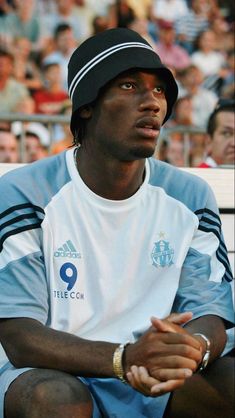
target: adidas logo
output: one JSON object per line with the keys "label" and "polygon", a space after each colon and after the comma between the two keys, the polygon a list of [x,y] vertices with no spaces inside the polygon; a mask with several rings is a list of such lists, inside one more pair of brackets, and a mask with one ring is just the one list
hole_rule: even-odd
{"label": "adidas logo", "polygon": [[56,257],[60,257],[77,258],[81,258],[81,254],[78,252],[77,251],[74,246],[70,240],[67,240],[66,243],[65,243],[54,252],[54,256]]}

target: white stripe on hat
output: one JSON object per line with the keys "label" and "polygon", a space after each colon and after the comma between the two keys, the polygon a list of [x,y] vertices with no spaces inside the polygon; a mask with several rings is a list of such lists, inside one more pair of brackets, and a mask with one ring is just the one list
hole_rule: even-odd
{"label": "white stripe on hat", "polygon": [[134,47],[144,48],[150,50],[154,52],[153,48],[150,46],[144,43],[136,42],[127,42],[129,43],[124,43],[116,45],[103,51],[92,59],[84,66],[82,68],[75,76],[73,79],[69,88],[69,93],[71,100],[73,97],[73,95],[76,88],[78,84],[85,75],[96,65],[100,62],[105,59],[112,54],[119,51],[123,49]]}

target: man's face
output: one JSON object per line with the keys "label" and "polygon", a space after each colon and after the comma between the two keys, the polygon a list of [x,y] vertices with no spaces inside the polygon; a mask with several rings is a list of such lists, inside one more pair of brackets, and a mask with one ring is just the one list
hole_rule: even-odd
{"label": "man's face", "polygon": [[66,54],[69,52],[71,52],[71,49],[74,48],[75,44],[75,40],[72,29],[66,29],[58,35],[57,40],[57,44],[58,50],[62,52],[62,54]]}
{"label": "man's face", "polygon": [[199,87],[201,84],[203,80],[202,72],[201,72],[199,68],[193,68],[189,69],[184,77],[183,83],[187,89],[188,87],[189,91],[191,88]]}
{"label": "man's face", "polygon": [[45,78],[49,86],[57,84],[61,84],[62,75],[61,72],[61,68],[59,64],[53,64],[55,65],[50,65],[45,72]]}
{"label": "man's face", "polygon": [[165,83],[152,72],[135,70],[124,73],[119,76],[107,85],[94,106],[91,111],[91,116],[87,126],[87,137],[93,139],[88,141],[91,145],[96,153],[98,152],[106,158],[116,159],[120,161],[130,161],[150,157],[154,152],[158,135],[167,111],[167,104],[165,96]]}
{"label": "man's face", "polygon": [[28,162],[28,163],[36,161],[43,158],[47,156],[46,152],[42,146],[40,142],[39,138],[34,135],[30,135],[29,132],[26,136],[25,140],[26,156],[26,162]]}
{"label": "man's face", "polygon": [[9,132],[6,132],[0,131],[0,163],[17,163],[18,161],[18,145],[17,140],[13,134]]}
{"label": "man's face", "polygon": [[167,45],[172,45],[175,41],[175,33],[174,28],[166,28],[168,29],[163,29],[160,31],[160,35],[161,41]]}
{"label": "man's face", "polygon": [[184,147],[182,142],[178,140],[171,140],[168,146],[167,155],[166,154],[167,160],[171,164],[178,167],[183,167],[184,165]]}
{"label": "man's face", "polygon": [[217,164],[235,164],[235,125],[234,112],[230,111],[220,111],[216,116],[216,128],[213,135],[211,139],[211,157],[215,160]]}

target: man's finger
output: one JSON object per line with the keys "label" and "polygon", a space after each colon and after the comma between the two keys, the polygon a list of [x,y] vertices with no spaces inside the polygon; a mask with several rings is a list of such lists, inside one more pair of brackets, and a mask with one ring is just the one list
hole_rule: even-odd
{"label": "man's finger", "polygon": [[156,395],[159,396],[172,391],[182,386],[184,386],[183,385],[185,381],[184,379],[180,380],[168,380],[170,381],[160,383],[156,385],[152,386],[151,390],[151,394],[152,396]]}
{"label": "man's finger", "polygon": [[162,332],[176,332],[174,328],[171,324],[179,325],[183,325],[187,322],[192,319],[193,315],[192,312],[184,312],[186,313],[179,314],[175,313],[168,316],[167,318],[161,319],[155,317],[151,317],[151,322],[154,328],[159,331]]}
{"label": "man's finger", "polygon": [[169,315],[166,319],[167,320],[171,322],[179,325],[183,325],[187,322],[191,320],[193,316],[193,313],[188,311],[189,312],[179,313],[173,313]]}

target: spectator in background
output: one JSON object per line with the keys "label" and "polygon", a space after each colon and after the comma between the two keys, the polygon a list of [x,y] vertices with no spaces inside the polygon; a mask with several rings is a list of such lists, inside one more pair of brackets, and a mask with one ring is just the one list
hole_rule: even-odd
{"label": "spectator in background", "polygon": [[37,0],[36,3],[36,13],[40,16],[44,16],[49,14],[50,13],[55,13],[56,11],[56,1],[54,0]]}
{"label": "spectator in background", "polygon": [[166,156],[166,161],[170,164],[178,167],[182,167],[185,166],[184,151],[184,146],[183,142],[176,139],[170,138],[167,145]]}
{"label": "spectator in background", "polygon": [[94,35],[104,31],[104,30],[108,29],[108,19],[106,16],[100,15],[95,15],[93,19],[92,26],[92,34]]}
{"label": "spectator in background", "polygon": [[234,124],[235,118],[235,100],[233,99],[230,100],[226,99],[220,99],[217,105],[214,110],[210,116],[208,123],[207,130],[208,134],[207,155],[206,159],[198,167],[205,168],[212,168],[216,167],[220,165],[234,165],[235,161],[235,128]]}
{"label": "spectator in background", "polygon": [[173,24],[169,21],[161,20],[158,25],[159,29],[159,40],[156,45],[156,51],[165,65],[177,71],[185,68],[189,66],[190,62],[190,57],[186,50],[180,46],[176,44],[176,37],[175,30]]}
{"label": "spectator in background", "polygon": [[216,38],[215,33],[211,29],[207,29],[199,34],[196,43],[196,49],[191,58],[192,59],[192,63],[199,67],[205,76],[209,76],[211,75],[218,74],[225,63],[225,57],[221,53],[217,51]]}
{"label": "spectator in background", "polygon": [[68,62],[76,46],[76,41],[74,37],[73,30],[71,26],[65,23],[62,23],[57,26],[55,30],[54,36],[55,46],[54,52],[46,56],[43,60],[43,65],[58,63],[61,69],[62,74],[61,83],[61,89],[67,90],[67,70]]}
{"label": "spectator in background", "polygon": [[217,95],[213,92],[208,90],[202,86],[203,80],[203,75],[200,69],[192,64],[184,70],[181,74],[179,81],[180,81],[179,92],[179,97],[182,97],[186,95],[190,95],[191,96],[193,112],[192,113],[192,122],[194,126],[201,128],[206,128],[208,119],[210,114],[213,110],[215,106],[218,99]]}
{"label": "spectator in background", "polygon": [[83,0],[78,3],[73,0],[57,0],[55,3],[56,9],[54,12],[47,14],[42,15],[40,19],[40,24],[42,36],[42,44],[44,45],[53,38],[56,28],[60,25],[65,23],[70,26],[72,30],[77,43],[79,42],[89,35],[91,31],[91,24],[95,13]]}
{"label": "spectator in background", "polygon": [[[14,108],[14,112],[19,113],[28,114],[26,115],[31,115],[35,113],[35,102],[32,96],[28,96],[26,97],[25,97],[17,103],[15,107]],[[14,121],[13,123],[15,123]],[[25,121],[24,123],[26,123]]]}
{"label": "spectator in background", "polygon": [[41,145],[46,148],[49,148],[50,144],[50,135],[49,131],[42,123],[34,122],[24,122],[24,123],[17,121],[16,121],[12,123],[12,125],[11,130],[17,138],[20,138],[23,134],[28,133],[28,132],[33,133],[39,137],[40,139]]}
{"label": "spectator in background", "polygon": [[128,3],[129,5],[135,12],[136,17],[142,19],[142,18],[147,19],[150,17],[152,10],[152,0],[140,0],[142,1],[136,0],[128,0]]}
{"label": "spectator in background", "polygon": [[128,26],[128,28],[133,30],[140,34],[143,38],[147,40],[150,45],[155,49],[156,48],[156,44],[153,38],[149,32],[148,29],[148,21],[146,18],[142,18],[136,17],[132,20]]}
{"label": "spectator in background", "polygon": [[172,116],[165,124],[165,128],[173,128],[179,126],[193,126],[193,110],[192,101],[191,97],[186,95],[178,99],[175,104]]}
{"label": "spectator in background", "polygon": [[209,25],[209,22],[207,14],[205,10],[205,0],[192,0],[191,7],[187,14],[177,19],[175,23],[175,27],[178,41],[180,45],[186,49],[190,53],[192,53],[194,48],[194,42],[200,32],[207,29]]}
{"label": "spectator in background", "polygon": [[[157,28],[152,8],[152,0],[141,0],[143,1],[135,0],[128,0],[128,4],[135,13],[135,18],[133,22],[134,26],[135,25],[135,21],[140,22],[146,26],[147,30],[144,30],[143,35],[145,39],[147,39],[150,44],[153,45],[153,41],[155,43],[157,39]],[[129,28],[131,28],[131,24],[130,22]],[[136,31],[140,34],[142,32]]]}
{"label": "spectator in background", "polygon": [[129,27],[130,23],[136,18],[135,12],[129,5],[127,0],[115,0],[113,4],[110,5],[108,13],[109,26],[110,28],[121,27],[125,28]]}
{"label": "spectator in background", "polygon": [[12,4],[14,0],[0,0],[0,17],[4,16],[11,11],[12,11],[13,7],[13,4]]}
{"label": "spectator in background", "polygon": [[6,0],[1,0],[0,3],[0,45],[5,48],[10,48],[12,44],[12,37],[9,29],[10,29],[7,21],[7,17],[9,13],[13,11],[13,5],[9,3],[11,2]]}
{"label": "spectator in background", "polygon": [[[73,145],[73,137],[71,133],[70,126],[69,122],[68,124],[64,124],[62,127],[62,139],[56,142],[52,145],[51,152],[52,154],[56,154],[69,148]],[[66,101],[68,102],[65,102],[64,106],[61,112],[62,115],[67,115],[71,116],[72,110],[72,105],[70,100]]]}
{"label": "spectator in background", "polygon": [[[191,138],[192,134],[186,135],[182,132],[175,130],[167,133],[166,138],[166,145],[161,143],[160,142],[160,147],[165,146],[166,150],[165,151],[166,158],[165,161],[178,166],[191,166]],[[163,137],[165,134],[165,129],[172,128],[176,128],[184,126],[187,127],[193,127],[193,114],[192,101],[190,96],[185,96],[178,99],[175,104],[172,116],[166,123],[162,130]],[[175,154],[178,162],[173,163]]]}
{"label": "spectator in background", "polygon": [[94,0],[87,0],[87,2],[88,6],[92,9],[95,15],[100,15],[107,16],[108,14],[109,6],[113,4],[114,2],[114,0],[98,0],[100,1]]}
{"label": "spectator in background", "polygon": [[182,141],[177,139],[173,137],[167,137],[159,141],[159,145],[158,145],[154,154],[154,157],[160,160],[168,163],[175,166],[179,167],[183,167],[185,166],[184,145]]}
{"label": "spectator in background", "polygon": [[218,0],[201,0],[202,2],[202,9],[204,9],[204,12],[207,17],[208,20],[210,25],[214,20],[220,16],[221,16],[221,10],[218,5]]}
{"label": "spectator in background", "polygon": [[[174,159],[167,156],[170,151],[170,155],[177,156],[178,163],[172,164],[179,165],[180,158],[181,158],[181,165],[183,157],[183,166],[192,167],[196,167],[203,159],[205,151],[205,142],[206,136],[204,132],[201,132],[201,129],[195,127],[193,123],[193,106],[191,96],[183,96],[176,101],[173,112],[172,117],[166,122],[165,126],[162,130],[162,135],[167,137],[166,145],[161,142],[160,147],[166,148],[165,155],[166,161],[171,163]],[[181,131],[177,131],[177,127],[185,127],[187,131],[187,127],[194,128],[195,132],[187,132],[186,134]],[[169,128],[172,129],[176,128],[176,131],[165,131]],[[183,151],[180,156],[180,151],[183,147]],[[160,154],[162,154],[162,150],[160,150]]]}
{"label": "spectator in background", "polygon": [[179,18],[188,14],[188,6],[186,1],[184,0],[153,0],[152,3],[152,12],[154,16],[157,21],[161,20],[165,20],[169,21],[174,22]]}
{"label": "spectator in background", "polygon": [[190,162],[187,166],[194,167],[198,167],[198,166],[203,160],[205,155],[206,145],[207,136],[205,132],[201,132],[199,131],[190,135]]}
{"label": "spectator in background", "polygon": [[179,131],[173,131],[168,133],[169,139],[183,143],[184,153],[184,166],[192,167],[196,167],[201,162],[203,158],[205,153],[205,149],[206,135],[200,128],[196,128],[193,122],[193,105],[191,96],[187,96],[180,97],[177,101],[174,108],[172,118],[168,120],[163,130],[163,136],[165,128],[189,127],[194,128],[194,132],[185,134]]}
{"label": "spectator in background", "polygon": [[231,49],[231,47],[234,47],[234,30],[233,30],[231,25],[227,22],[224,16],[220,15],[218,15],[214,20],[210,22],[210,29],[213,30],[215,36],[215,40],[216,50],[219,51],[226,56],[227,52],[227,51]]}
{"label": "spectator in background", "polygon": [[223,84],[220,92],[222,97],[227,98],[234,98],[235,96],[235,53],[234,49],[230,49],[232,50],[228,51],[227,60],[226,65],[227,63],[226,70],[226,74],[223,80]]}
{"label": "spectator in background", "polygon": [[20,101],[25,98],[29,96],[29,92],[27,88],[23,84],[16,80],[12,77],[13,71],[13,64],[14,60],[13,56],[9,52],[4,50],[0,50],[0,112],[12,112]]}
{"label": "spectator in background", "polygon": [[220,90],[226,70],[225,69],[225,59],[224,55],[220,52],[216,50],[216,38],[215,34],[212,30],[208,29],[208,30],[201,32],[198,37],[196,44],[195,52],[191,56],[192,63],[196,65],[202,72],[204,77],[204,86],[211,90],[212,90],[219,94]]}
{"label": "spectator in background", "polygon": [[34,49],[37,49],[40,36],[40,30],[38,17],[35,12],[35,0],[14,0],[15,11],[7,14],[5,18],[5,25],[10,37],[12,38],[13,42],[16,38],[20,37],[24,37],[28,39],[32,44]]}
{"label": "spectator in background", "polygon": [[32,50],[32,44],[28,38],[21,37],[16,39],[12,48],[14,55],[14,63],[13,74],[16,80],[20,82],[26,86],[29,90],[31,94],[42,87],[42,83],[41,72],[39,67],[36,63],[36,61],[31,54]]}
{"label": "spectator in background", "polygon": [[226,21],[230,23],[234,22],[235,10],[235,4],[233,0],[216,0],[218,1],[218,5],[226,19]]}
{"label": "spectator in background", "polygon": [[44,87],[40,90],[35,92],[33,96],[35,102],[36,108],[36,113],[51,115],[55,115],[60,113],[65,101],[68,100],[68,96],[67,91],[63,90],[61,86],[62,82],[61,68],[59,64],[53,62],[44,65],[43,69]]}
{"label": "spectator in background", "polygon": [[[18,139],[22,137],[27,132],[33,133],[39,137],[40,137],[41,147],[41,155],[45,156],[45,151],[48,150],[50,145],[50,135],[49,131],[42,123],[26,121],[25,122],[17,121],[17,120],[11,124],[11,129],[14,134]],[[18,114],[18,112],[22,113],[26,115],[33,115],[35,112],[35,103],[32,97],[28,97],[19,102],[19,103],[15,110]],[[28,157],[26,154],[26,148],[25,144],[30,142],[30,138],[25,143],[19,142],[19,151],[20,161],[24,162],[28,162]],[[31,141],[31,143],[36,143],[35,139]],[[49,152],[47,151],[46,154]]]}
{"label": "spectator in background", "polygon": [[[30,163],[39,160],[48,156],[48,150],[49,142],[47,136],[45,136],[45,133],[43,129],[39,127],[39,124],[34,123],[30,123],[32,124],[29,124],[25,132],[24,137],[24,141],[25,155],[24,162],[26,163]],[[20,134],[17,139],[20,140]]]}
{"label": "spectator in background", "polygon": [[[90,7],[87,1],[88,0],[74,0],[74,11],[73,13],[76,18],[76,22],[74,30],[75,37],[78,42],[82,42],[84,40],[92,34],[92,23],[95,16],[95,13],[92,7]],[[79,36],[75,35],[78,30],[79,32]]]}
{"label": "spectator in background", "polygon": [[18,151],[18,143],[16,138],[14,134],[10,131],[6,129],[2,128],[0,128],[0,163],[16,163],[20,160],[17,159],[19,158]]}

